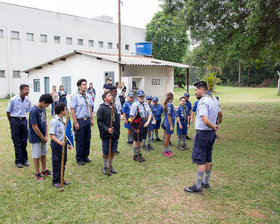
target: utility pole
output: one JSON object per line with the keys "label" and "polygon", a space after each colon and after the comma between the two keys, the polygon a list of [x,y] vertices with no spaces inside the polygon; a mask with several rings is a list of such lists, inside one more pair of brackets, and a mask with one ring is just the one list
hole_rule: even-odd
{"label": "utility pole", "polygon": [[121,86],[121,72],[122,68],[121,63],[121,8],[120,3],[121,5],[121,0],[118,0],[118,53],[119,69],[119,82]]}
{"label": "utility pole", "polygon": [[280,72],[278,70],[277,72],[279,76],[278,83],[278,89],[277,94],[279,97],[280,93]]}

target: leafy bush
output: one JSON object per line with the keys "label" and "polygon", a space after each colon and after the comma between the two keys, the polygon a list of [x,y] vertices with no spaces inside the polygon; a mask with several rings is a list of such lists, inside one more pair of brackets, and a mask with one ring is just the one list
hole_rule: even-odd
{"label": "leafy bush", "polygon": [[[216,84],[219,84],[221,80],[219,78],[215,77],[216,73],[217,72],[211,72],[213,73],[209,73],[207,78],[207,76],[206,75],[203,79],[208,85],[209,90],[212,92],[214,89]],[[207,79],[208,77],[208,81]]]}

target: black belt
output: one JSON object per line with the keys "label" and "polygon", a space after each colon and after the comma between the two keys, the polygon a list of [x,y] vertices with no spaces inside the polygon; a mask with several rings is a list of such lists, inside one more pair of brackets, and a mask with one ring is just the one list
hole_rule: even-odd
{"label": "black belt", "polygon": [[196,129],[196,132],[211,132],[216,130],[211,129],[213,130],[200,130]]}
{"label": "black belt", "polygon": [[87,117],[83,118],[79,118],[76,120],[88,120],[89,118],[90,117]]}
{"label": "black belt", "polygon": [[12,118],[20,120],[23,120],[27,118],[25,117],[10,117]]}

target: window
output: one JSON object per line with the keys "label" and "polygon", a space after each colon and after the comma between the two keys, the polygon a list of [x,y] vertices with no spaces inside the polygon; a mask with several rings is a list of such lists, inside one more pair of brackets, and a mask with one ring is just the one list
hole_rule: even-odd
{"label": "window", "polygon": [[94,47],[94,41],[93,40],[89,40],[88,44],[90,47]]}
{"label": "window", "polygon": [[54,36],[54,43],[60,43],[60,36]]}
{"label": "window", "polygon": [[0,38],[3,38],[3,31],[4,30],[0,29]]}
{"label": "window", "polygon": [[26,33],[26,40],[30,41],[34,41],[34,34],[32,33]]}
{"label": "window", "polygon": [[109,77],[112,81],[111,80],[112,85],[115,85],[115,73],[112,71],[106,71],[108,72],[104,72],[104,83],[106,83],[106,79]]}
{"label": "window", "polygon": [[78,39],[78,44],[79,46],[83,46],[83,39]]}
{"label": "window", "polygon": [[40,37],[40,41],[43,42],[47,42],[47,35],[41,34]]}
{"label": "window", "polygon": [[33,79],[33,84],[34,92],[40,92],[40,79]]}
{"label": "window", "polygon": [[112,49],[113,47],[113,43],[109,42],[108,43],[108,49]]}
{"label": "window", "polygon": [[11,39],[19,39],[19,32],[17,31],[11,31]]}
{"label": "window", "polygon": [[63,76],[62,79],[62,84],[64,88],[65,91],[69,94],[71,94],[71,76]]}
{"label": "window", "polygon": [[72,38],[68,37],[66,37],[66,44],[68,45],[72,45]]}
{"label": "window", "polygon": [[4,78],[5,76],[5,70],[0,70],[0,78]]}
{"label": "window", "polygon": [[125,50],[129,50],[129,45],[125,45]]}
{"label": "window", "polygon": [[18,70],[13,70],[13,78],[20,78],[20,71]]}
{"label": "window", "polygon": [[103,41],[99,41],[99,48],[103,48]]}
{"label": "window", "polygon": [[119,44],[117,44],[117,49],[119,49]]}

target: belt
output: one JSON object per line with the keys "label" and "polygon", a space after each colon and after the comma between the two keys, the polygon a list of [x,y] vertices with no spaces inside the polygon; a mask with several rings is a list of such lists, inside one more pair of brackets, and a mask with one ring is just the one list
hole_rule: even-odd
{"label": "belt", "polygon": [[90,117],[87,117],[83,118],[79,118],[76,120],[88,120],[89,118]]}
{"label": "belt", "polygon": [[20,120],[23,120],[27,118],[25,117],[10,117],[12,118]]}
{"label": "belt", "polygon": [[196,129],[196,132],[211,132],[216,130],[211,129],[213,130],[200,130]]}

